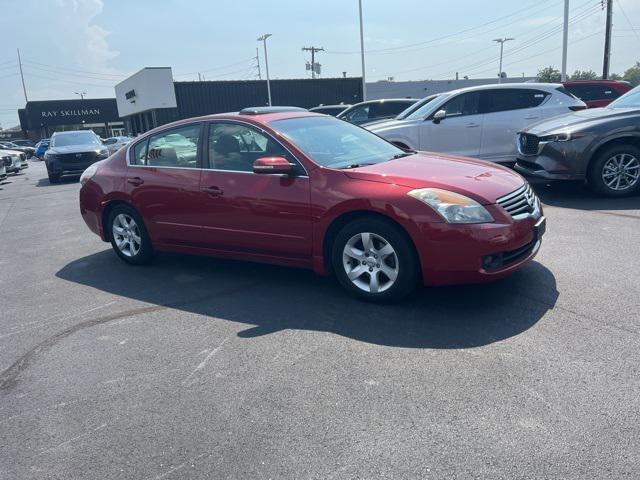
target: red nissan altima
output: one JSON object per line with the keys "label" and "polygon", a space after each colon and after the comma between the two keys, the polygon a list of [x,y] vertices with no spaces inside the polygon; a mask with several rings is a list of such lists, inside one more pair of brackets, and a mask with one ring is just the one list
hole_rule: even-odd
{"label": "red nissan altima", "polygon": [[213,115],[176,122],[150,131],[105,160],[90,166],[81,177],[80,205],[83,218],[90,229],[112,245],[117,255],[128,264],[147,264],[155,251],[170,251],[281,264],[312,269],[319,274],[333,274],[348,291],[367,300],[392,301],[407,295],[420,282],[430,285],[480,282],[504,277],[529,262],[538,252],[546,224],[539,200],[523,178],[509,169],[482,161],[433,153],[404,151],[364,129],[329,116],[283,107],[245,109],[238,113]]}

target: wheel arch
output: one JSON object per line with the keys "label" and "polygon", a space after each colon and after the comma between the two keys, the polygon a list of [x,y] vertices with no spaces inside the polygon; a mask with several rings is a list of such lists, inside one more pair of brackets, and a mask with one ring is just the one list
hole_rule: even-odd
{"label": "wheel arch", "polygon": [[623,145],[632,145],[640,149],[640,135],[634,135],[626,134],[624,135],[620,135],[608,138],[600,142],[592,149],[586,169],[587,179],[591,174],[595,161],[603,151],[614,146]]}
{"label": "wheel arch", "polygon": [[119,205],[124,205],[134,210],[139,215],[139,213],[132,204],[120,198],[115,199],[111,200],[103,207],[101,218],[101,223],[103,231],[103,239],[107,242],[111,242],[111,233],[110,229],[108,225],[108,219],[110,214],[113,209]]}
{"label": "wheel arch", "polygon": [[[373,218],[382,220],[395,226],[404,234],[409,241],[414,253],[416,261],[420,264],[421,259],[413,237],[405,226],[389,216],[374,210],[359,209],[343,213],[333,219],[324,232],[322,247],[323,263],[325,272],[333,275],[331,256],[336,237],[340,230],[347,224],[360,219]],[[421,273],[421,267],[417,270]]]}

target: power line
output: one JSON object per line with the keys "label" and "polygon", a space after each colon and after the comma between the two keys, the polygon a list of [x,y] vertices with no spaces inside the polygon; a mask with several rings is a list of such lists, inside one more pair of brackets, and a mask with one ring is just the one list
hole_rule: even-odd
{"label": "power line", "polygon": [[31,60],[25,59],[24,62],[26,64],[33,64],[48,67],[57,70],[68,71],[88,74],[109,77],[113,77],[117,79],[127,77],[123,74],[115,74],[103,72],[95,72],[66,67],[64,67],[48,64],[37,62]]}
{"label": "power line", "polygon": [[619,0],[615,0],[619,8],[626,20],[631,30],[635,35],[638,40],[639,43],[640,41],[640,34],[638,33],[638,29],[634,28],[634,27],[626,13],[623,7],[621,2]]}
{"label": "power line", "polygon": [[250,61],[255,60],[255,57],[250,57],[233,63],[204,70],[195,71],[195,72],[184,73],[174,74],[173,77],[180,76],[185,76],[194,75],[198,73],[206,73],[214,71],[221,70],[241,64],[246,63]]}

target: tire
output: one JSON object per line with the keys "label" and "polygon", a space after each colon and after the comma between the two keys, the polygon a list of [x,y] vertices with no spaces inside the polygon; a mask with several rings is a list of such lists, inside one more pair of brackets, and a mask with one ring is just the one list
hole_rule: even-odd
{"label": "tire", "polygon": [[[340,230],[334,241],[331,256],[333,270],[340,284],[353,295],[366,301],[384,303],[392,303],[400,300],[412,293],[418,282],[418,261],[413,244],[405,232],[391,222],[377,218],[362,218],[349,223]],[[369,248],[365,248],[366,241]]]}
{"label": "tire", "polygon": [[609,197],[625,197],[640,191],[640,148],[630,145],[615,145],[604,150],[597,155],[590,166],[587,177],[589,187],[597,194]]}
{"label": "tire", "polygon": [[48,178],[50,183],[52,184],[56,184],[60,183],[60,174],[56,174],[50,173],[48,171]]}
{"label": "tire", "polygon": [[139,215],[131,206],[124,205],[117,205],[110,211],[107,222],[108,234],[113,248],[118,257],[128,264],[135,265],[142,265],[150,263],[153,257],[153,247],[143,221]]}

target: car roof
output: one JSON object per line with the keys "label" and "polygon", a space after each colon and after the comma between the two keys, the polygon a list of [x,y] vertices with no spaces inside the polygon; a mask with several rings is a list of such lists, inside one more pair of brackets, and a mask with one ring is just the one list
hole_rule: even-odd
{"label": "car roof", "polygon": [[561,83],[548,83],[526,82],[517,82],[519,83],[486,84],[452,90],[444,93],[449,94],[454,94],[492,89],[503,89],[520,88],[537,89],[551,91],[563,86]]}
{"label": "car roof", "polygon": [[91,130],[76,130],[72,131],[68,131],[54,132],[51,137],[56,136],[68,134],[89,133],[95,134],[96,133]]}
{"label": "car roof", "polygon": [[333,104],[331,105],[319,105],[315,107],[310,108],[309,111],[313,111],[317,109],[328,108],[343,108],[345,109],[353,105],[351,104]]}
{"label": "car roof", "polygon": [[629,85],[629,83],[625,81],[612,80],[608,79],[605,80],[601,79],[596,79],[594,80],[568,80],[562,83],[563,85],[582,84],[616,84]]}
{"label": "car roof", "polygon": [[380,103],[394,102],[409,103],[415,103],[421,99],[415,98],[386,98],[382,99],[369,100],[352,105],[353,107],[362,105]]}

